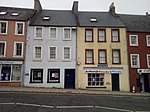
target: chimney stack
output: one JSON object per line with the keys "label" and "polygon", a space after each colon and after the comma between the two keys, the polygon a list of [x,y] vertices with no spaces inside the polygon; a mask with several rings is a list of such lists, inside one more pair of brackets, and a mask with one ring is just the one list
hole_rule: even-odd
{"label": "chimney stack", "polygon": [[41,4],[39,0],[34,0],[34,10],[37,10],[35,11],[39,12],[43,9],[42,8]]}
{"label": "chimney stack", "polygon": [[109,12],[114,16],[116,16],[114,3],[113,1],[109,8]]}
{"label": "chimney stack", "polygon": [[78,13],[78,1],[74,1],[72,8],[73,13],[77,15]]}

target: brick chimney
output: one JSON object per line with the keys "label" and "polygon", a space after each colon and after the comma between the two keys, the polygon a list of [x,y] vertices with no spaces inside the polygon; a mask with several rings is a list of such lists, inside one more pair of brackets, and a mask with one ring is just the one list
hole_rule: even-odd
{"label": "brick chimney", "polygon": [[114,16],[116,17],[115,8],[114,3],[113,1],[109,8],[109,12]]}
{"label": "brick chimney", "polygon": [[39,0],[34,0],[34,10],[37,10],[35,11],[39,12],[43,9],[42,8],[41,4]]}
{"label": "brick chimney", "polygon": [[72,8],[72,10],[74,14],[78,14],[78,1],[74,1]]}

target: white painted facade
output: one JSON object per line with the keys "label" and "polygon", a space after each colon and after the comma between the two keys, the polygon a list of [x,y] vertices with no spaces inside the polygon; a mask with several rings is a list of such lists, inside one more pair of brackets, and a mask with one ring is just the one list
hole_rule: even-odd
{"label": "white painted facade", "polygon": [[[42,38],[40,39],[36,39],[35,34],[36,36],[36,32],[35,30],[37,26],[28,26],[27,38],[26,47],[25,70],[24,79],[24,86],[33,87],[47,87],[64,88],[65,70],[66,69],[76,69],[76,29],[75,29],[71,27],[53,27],[51,28],[56,28],[56,39],[51,39],[50,36],[50,28],[52,27],[42,27]],[[48,76],[48,69],[60,69],[60,79],[59,83],[52,83],[54,82],[49,83],[47,82]],[[43,80],[41,83],[35,82],[36,83],[32,82],[31,84],[31,69],[43,69]],[[37,46],[41,46],[42,50],[42,56],[41,60],[34,60],[34,47]],[[56,47],[56,59],[54,60],[49,60],[49,47]],[[64,52],[63,48],[67,46],[68,47],[70,47],[70,60],[64,60]],[[64,38],[64,28],[69,28],[70,30],[71,38],[67,40],[65,39]]]}

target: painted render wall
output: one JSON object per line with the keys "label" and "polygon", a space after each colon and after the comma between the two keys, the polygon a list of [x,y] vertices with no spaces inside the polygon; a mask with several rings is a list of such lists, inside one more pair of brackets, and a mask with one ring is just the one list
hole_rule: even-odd
{"label": "painted render wall", "polygon": [[[49,34],[49,28],[51,27],[43,27],[43,39],[34,39],[35,27],[33,26],[29,26],[28,29],[27,40],[26,51],[25,68],[25,74],[29,73],[29,76],[24,75],[24,86],[41,87],[49,87],[64,88],[64,69],[76,69],[76,30],[72,29],[71,34],[71,40],[63,40],[63,27],[57,27],[57,39],[50,39]],[[43,83],[29,83],[30,79],[30,72],[31,68],[43,68]],[[60,83],[47,83],[47,75],[48,69],[60,69]],[[43,46],[43,48],[42,61],[38,62],[33,60],[33,49],[35,45],[39,45]],[[50,46],[56,46],[57,48],[57,60],[55,61],[49,61],[48,58],[48,47]],[[72,60],[68,61],[63,60],[63,47],[65,46],[70,46],[71,48],[71,59]]]}
{"label": "painted render wall", "polygon": [[[98,37],[98,28],[89,27],[87,28],[93,29],[93,34],[94,42],[85,42],[85,27],[78,27],[77,30],[77,81],[78,79],[77,87],[80,88],[86,88],[88,85],[88,76],[85,72],[83,68],[86,67],[97,67],[98,63],[98,49],[107,49],[107,61],[108,67],[121,67],[123,68],[122,72],[119,76],[120,84],[120,91],[129,91],[129,73],[128,69],[127,52],[126,34],[126,29],[124,28],[118,28],[120,31],[120,42],[111,42],[111,28],[106,28],[106,42],[99,42],[97,41]],[[94,51],[94,64],[85,64],[85,49],[93,49]],[[112,64],[112,49],[120,49],[121,55],[121,64]],[[112,90],[111,74],[106,74],[105,72],[104,77],[104,86],[107,88],[101,88],[102,91],[102,89],[107,90]]]}

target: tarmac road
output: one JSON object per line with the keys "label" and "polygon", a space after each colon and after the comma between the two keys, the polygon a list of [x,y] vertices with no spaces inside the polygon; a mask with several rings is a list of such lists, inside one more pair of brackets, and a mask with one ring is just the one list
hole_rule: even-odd
{"label": "tarmac road", "polygon": [[118,95],[120,96],[114,95],[99,95],[79,94],[70,94],[66,93],[62,94],[52,93],[37,93],[19,92],[0,92],[0,112],[150,112],[150,97],[138,96],[124,96]]}

